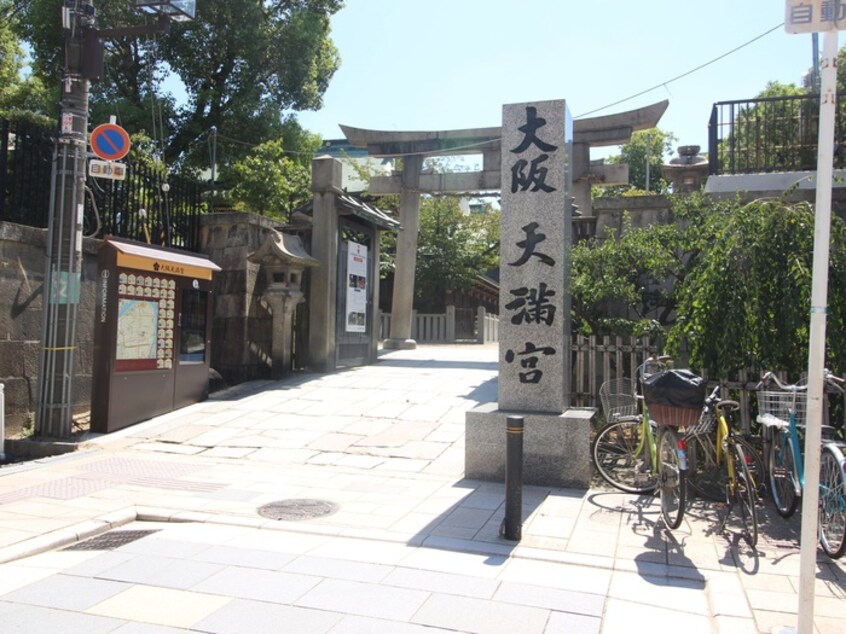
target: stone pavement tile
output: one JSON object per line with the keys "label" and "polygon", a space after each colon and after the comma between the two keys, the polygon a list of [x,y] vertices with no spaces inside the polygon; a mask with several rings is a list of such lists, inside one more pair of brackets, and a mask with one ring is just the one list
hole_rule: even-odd
{"label": "stone pavement tile", "polygon": [[528,584],[508,582],[502,582],[492,598],[496,601],[543,608],[576,614],[585,615],[598,618],[602,616],[605,602],[605,596],[596,594],[552,588],[538,584]]}
{"label": "stone pavement tile", "polygon": [[324,538],[323,542],[311,548],[306,553],[312,556],[379,564],[398,565],[412,553],[417,552],[416,548],[407,546],[401,543],[391,543],[344,537],[335,537],[330,539]]}
{"label": "stone pavement tile", "polygon": [[337,452],[341,452],[345,450],[350,446],[362,440],[363,436],[346,433],[327,433],[321,435],[307,444],[308,448],[322,451]]}
{"label": "stone pavement tile", "polygon": [[288,563],[282,568],[284,572],[315,577],[331,577],[339,579],[374,583],[379,582],[386,578],[392,570],[392,566],[387,565],[326,558],[301,555]]}
{"label": "stone pavement tile", "polygon": [[832,597],[825,597],[816,595],[814,601],[814,614],[822,617],[840,619],[842,623],[846,624],[846,602],[841,599]]}
{"label": "stone pavement tile", "polygon": [[0,577],[0,597],[18,589],[45,578],[53,574],[54,570],[47,568],[40,568],[27,565],[12,563],[3,564],[3,573]]}
{"label": "stone pavement tile", "polygon": [[0,596],[1,600],[8,602],[19,603],[59,609],[81,611],[123,591],[127,588],[126,584],[114,581],[78,577],[61,574],[57,574],[34,582],[28,585]]}
{"label": "stone pavement tile", "polygon": [[331,629],[331,634],[370,634],[383,632],[393,634],[456,634],[456,630],[436,628],[408,623],[357,616],[345,616]]}
{"label": "stone pavement tile", "polygon": [[600,634],[602,622],[600,618],[565,612],[558,612],[552,611],[543,634]]}
{"label": "stone pavement tile", "polygon": [[209,547],[193,556],[194,560],[229,566],[233,566],[269,570],[279,570],[289,563],[296,557],[292,554],[275,551],[262,550],[245,546],[241,547],[233,545],[217,544]]}
{"label": "stone pavement tile", "polygon": [[248,460],[263,463],[271,463],[276,465],[297,464],[304,464],[319,452],[313,450],[303,449],[261,448],[247,455]]}
{"label": "stone pavement tile", "polygon": [[[797,628],[797,617],[794,606],[792,613],[768,610],[753,610],[753,615],[758,632],[765,633],[769,633],[779,631],[786,627]],[[841,628],[838,632],[843,632]]]}
{"label": "stone pavement tile", "polygon": [[181,628],[173,628],[165,626],[154,625],[145,623],[132,622],[121,626],[114,630],[109,634],[184,634],[185,630]]}
{"label": "stone pavement tile", "polygon": [[467,508],[463,505],[451,511],[442,521],[438,527],[450,527],[469,528],[478,531],[489,521],[495,511],[490,509]]}
{"label": "stone pavement tile", "polygon": [[419,404],[414,405],[403,411],[398,420],[407,421],[424,421],[437,422],[447,414],[451,408],[447,405],[430,401],[431,397],[424,394],[421,400],[424,401]]}
{"label": "stone pavement tile", "polygon": [[217,564],[144,554],[125,561],[99,573],[98,578],[129,583],[143,584],[176,589],[188,589],[200,582],[222,571],[224,567]]}
{"label": "stone pavement tile", "polygon": [[432,594],[412,618],[412,622],[432,626],[471,632],[484,632],[488,634],[512,634],[516,632],[527,634],[542,633],[549,617],[549,611],[545,609],[444,594]]}
{"label": "stone pavement tile", "polygon": [[732,616],[714,615],[714,621],[717,634],[758,634],[759,632],[754,619],[750,617],[746,618]]}
{"label": "stone pavement tile", "polygon": [[381,582],[385,585],[442,593],[484,599],[492,598],[499,585],[496,580],[467,575],[423,570],[404,567],[399,567],[392,570]]}
{"label": "stone pavement tile", "polygon": [[[63,572],[68,575],[90,577],[99,577],[103,572],[136,558],[136,555],[114,551],[101,552],[97,551],[74,551],[89,555],[89,558],[64,568]],[[27,563],[40,557],[37,556],[27,559]]]}
{"label": "stone pavement tile", "polygon": [[219,634],[242,634],[246,632],[307,632],[317,634],[330,631],[341,619],[340,614],[257,601],[235,600],[195,625],[196,629],[203,632],[215,632]]}
{"label": "stone pavement tile", "polygon": [[651,601],[649,596],[643,597],[633,597],[628,600],[613,598],[607,600],[605,613],[603,621],[603,632],[630,632],[640,624],[655,632],[673,632],[682,629],[685,634],[713,634],[712,620],[709,616],[688,613],[684,604],[665,604]]}
{"label": "stone pavement tile", "polygon": [[192,591],[244,599],[284,604],[291,604],[321,582],[321,577],[241,567],[227,567],[190,587]]}
{"label": "stone pavement tile", "polygon": [[346,580],[326,579],[297,600],[294,605],[305,607],[390,620],[409,621],[429,596],[428,592]]}
{"label": "stone pavement tile", "polygon": [[611,598],[646,603],[653,605],[670,607],[681,606],[689,614],[707,616],[711,613],[705,591],[706,583],[704,579],[698,580],[690,580],[674,578],[645,576],[628,572],[615,572],[612,577],[607,597]]}
{"label": "stone pavement tile", "polygon": [[133,586],[112,597],[96,604],[84,611],[88,613],[120,619],[175,627],[190,628],[198,622],[212,614],[230,602],[232,598],[186,591],[145,586]]}
{"label": "stone pavement tile", "polygon": [[103,634],[116,632],[122,621],[114,619],[63,610],[35,606],[12,604],[6,603],[0,600],[0,620],[4,632],[13,632],[17,634],[43,634],[49,632],[60,632],[64,634]]}
{"label": "stone pavement tile", "polygon": [[593,568],[563,563],[522,559],[510,559],[503,568],[497,578],[501,580],[529,584],[537,584],[540,579],[548,587],[583,592],[591,594],[605,595],[609,588],[612,575],[612,571],[605,569]]}
{"label": "stone pavement tile", "polygon": [[819,634],[842,634],[844,627],[844,621],[842,617],[834,617],[820,616],[815,614],[814,622],[818,630]]}
{"label": "stone pavement tile", "polygon": [[165,454],[195,455],[203,451],[204,447],[198,447],[173,443],[153,441],[154,442],[139,443],[132,448],[142,451],[157,452]]}
{"label": "stone pavement tile", "polygon": [[411,457],[407,458],[388,458],[381,463],[377,468],[381,471],[390,472],[392,471],[404,473],[421,473],[432,464],[431,460],[420,458]]}
{"label": "stone pavement tile", "polygon": [[220,447],[212,447],[202,452],[202,456],[213,458],[221,458],[237,460],[246,457],[256,449],[249,447],[230,447],[222,446]]}
{"label": "stone pavement tile", "polygon": [[[467,575],[481,578],[494,579],[502,572],[508,561],[508,557],[501,555],[492,555],[485,553],[461,552],[442,550],[434,548],[421,548],[413,550],[398,564],[403,567],[447,573]],[[457,541],[453,544],[459,545],[463,542]]]}

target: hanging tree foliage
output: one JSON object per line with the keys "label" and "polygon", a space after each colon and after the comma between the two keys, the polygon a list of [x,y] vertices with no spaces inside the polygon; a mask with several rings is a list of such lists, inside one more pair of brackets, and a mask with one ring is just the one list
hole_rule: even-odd
{"label": "hanging tree foliage", "polygon": [[[755,200],[737,208],[729,214],[713,214],[704,227],[710,239],[678,293],[678,321],[669,333],[669,346],[677,351],[684,342],[690,349],[692,365],[706,370],[713,376],[724,376],[742,368],[754,368],[786,370],[795,378],[807,368],[814,231],[814,212],[808,203],[789,203],[781,199]],[[829,270],[826,363],[832,370],[846,370],[846,224],[836,216],[832,220]]]}

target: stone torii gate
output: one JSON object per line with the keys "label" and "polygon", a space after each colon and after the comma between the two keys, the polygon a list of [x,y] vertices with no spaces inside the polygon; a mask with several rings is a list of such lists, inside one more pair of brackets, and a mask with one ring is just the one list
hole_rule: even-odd
{"label": "stone torii gate", "polygon": [[[387,349],[414,349],[417,343],[411,338],[414,288],[421,193],[456,193],[500,190],[501,147],[502,127],[438,131],[383,131],[362,129],[341,125],[341,129],[350,145],[366,149],[371,156],[400,158],[404,161],[401,174],[374,177],[370,184],[370,193],[376,195],[400,194],[400,230],[398,235],[390,337],[383,343]],[[628,166],[623,164],[607,165],[590,163],[590,148],[626,144],[634,131],[655,128],[670,102],[665,100],[646,107],[616,114],[575,120],[573,124],[573,200],[583,215],[590,215],[590,189],[592,184],[609,185],[628,184]],[[444,174],[421,173],[424,157],[468,155],[481,154],[483,158],[482,171]]]}

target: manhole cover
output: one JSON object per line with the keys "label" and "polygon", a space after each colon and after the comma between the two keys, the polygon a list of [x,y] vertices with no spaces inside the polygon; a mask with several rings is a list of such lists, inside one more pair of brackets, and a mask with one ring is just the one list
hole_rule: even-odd
{"label": "manhole cover", "polygon": [[331,515],[339,509],[338,505],[328,501],[315,499],[291,499],[268,503],[258,508],[258,513],[264,517],[276,520],[297,521],[311,519]]}
{"label": "manhole cover", "polygon": [[159,530],[119,530],[112,531],[72,545],[61,550],[112,550],[157,532]]}

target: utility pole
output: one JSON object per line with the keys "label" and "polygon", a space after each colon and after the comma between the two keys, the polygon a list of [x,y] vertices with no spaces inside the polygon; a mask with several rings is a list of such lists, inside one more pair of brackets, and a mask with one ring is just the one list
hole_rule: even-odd
{"label": "utility pole", "polygon": [[196,0],[134,0],[133,4],[139,11],[157,17],[157,24],[97,30],[93,0],[65,0],[62,9],[62,22],[64,53],[59,133],[54,154],[44,284],[42,299],[42,348],[40,357],[35,431],[39,436],[66,437],[71,433],[73,401],[73,379],[76,371],[77,323],[82,274],[82,228],[85,203],[85,181],[88,139],[88,103],[90,81],[99,81],[103,66],[103,38],[133,36],[166,31],[170,23],[194,20]]}
{"label": "utility pole", "polygon": [[77,318],[81,283],[81,259],[88,124],[89,79],[86,75],[86,33],[90,39],[95,32],[95,11],[91,0],[67,0],[62,9],[62,21],[65,57],[62,86],[60,125],[54,156],[42,310],[43,318],[38,400],[36,414],[36,433],[45,436],[64,437],[70,435],[72,412],[72,388],[75,371]]}

